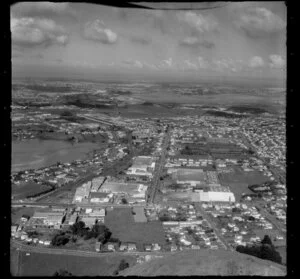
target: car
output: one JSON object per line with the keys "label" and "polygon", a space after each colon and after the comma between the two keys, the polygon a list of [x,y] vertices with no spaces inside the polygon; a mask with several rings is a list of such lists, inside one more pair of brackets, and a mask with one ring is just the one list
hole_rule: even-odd
{"label": "car", "polygon": [[26,256],[30,256],[30,253],[26,253]]}

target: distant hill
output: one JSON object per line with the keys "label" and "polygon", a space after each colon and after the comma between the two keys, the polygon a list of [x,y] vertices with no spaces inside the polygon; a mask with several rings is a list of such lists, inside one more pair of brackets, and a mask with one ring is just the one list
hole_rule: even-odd
{"label": "distant hill", "polygon": [[163,258],[157,258],[150,261],[135,265],[119,273],[122,276],[171,276],[176,275],[180,276],[195,275],[201,276],[206,275],[222,275],[226,276],[235,275],[247,275],[270,276],[282,276],[286,275],[286,267],[270,261],[262,260],[258,258],[236,252],[232,252],[224,250],[191,250],[187,251],[182,251],[175,254],[168,255]]}

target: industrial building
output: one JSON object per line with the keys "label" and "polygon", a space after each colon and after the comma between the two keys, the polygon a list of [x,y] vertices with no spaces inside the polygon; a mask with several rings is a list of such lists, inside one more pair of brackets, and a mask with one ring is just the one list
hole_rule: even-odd
{"label": "industrial building", "polygon": [[110,201],[113,196],[113,194],[109,194],[105,192],[91,192],[90,195],[90,202],[93,203],[106,203],[110,202]]}
{"label": "industrial building", "polygon": [[213,187],[208,187],[203,189],[197,190],[195,191],[199,192],[201,202],[229,202],[234,203],[235,201],[235,197],[228,187],[218,186],[211,186]]}
{"label": "industrial building", "polygon": [[99,192],[104,193],[110,193],[117,194],[122,193],[126,194],[130,197],[135,198],[145,198],[146,193],[148,186],[142,184],[134,183],[129,183],[111,182],[105,182],[100,189]]}
{"label": "industrial building", "polygon": [[205,172],[201,169],[193,169],[181,168],[183,169],[178,169],[174,172],[172,173],[172,177],[176,182],[178,184],[190,184],[191,186],[202,185],[206,184],[207,178],[207,176]]}
{"label": "industrial building", "polygon": [[36,227],[41,226],[48,226],[56,228],[60,228],[65,218],[65,212],[61,212],[45,211],[42,212],[36,211],[32,217],[31,220],[31,224]]}
{"label": "industrial building", "polygon": [[84,201],[83,200],[88,198],[91,190],[92,183],[91,181],[87,181],[89,182],[85,183],[81,186],[77,188],[74,196],[73,203],[80,202]]}
{"label": "industrial building", "polygon": [[133,159],[133,165],[128,169],[126,173],[129,175],[135,175],[152,177],[152,174],[154,170],[155,166],[155,159],[151,158],[153,157],[145,156],[139,156]]}

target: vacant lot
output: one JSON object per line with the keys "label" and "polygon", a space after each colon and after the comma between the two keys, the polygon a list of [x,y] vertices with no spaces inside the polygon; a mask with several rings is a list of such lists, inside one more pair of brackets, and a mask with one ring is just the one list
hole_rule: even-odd
{"label": "vacant lot", "polygon": [[13,207],[11,210],[11,220],[12,224],[18,224],[20,221],[20,219],[22,216],[23,215],[33,216],[34,213],[37,208],[29,207],[23,207],[17,208]]}
{"label": "vacant lot", "polygon": [[37,195],[37,194],[45,192],[51,189],[51,187],[45,185],[41,185],[33,182],[29,182],[27,183],[26,183],[18,185],[13,184],[12,187],[12,194],[15,199],[23,199],[29,196]]}
{"label": "vacant lot", "polygon": [[[76,276],[111,276],[113,272],[118,266],[121,260],[123,259],[128,262],[131,266],[135,264],[136,260],[134,256],[122,256],[110,254],[100,257],[99,257],[60,255],[56,255],[36,253],[31,253],[27,257],[25,252],[20,252],[19,261],[19,271],[18,276],[51,276],[60,269],[66,270]],[[18,252],[15,249],[11,254],[12,263],[11,272],[15,274],[18,268],[12,265],[17,263],[18,256],[14,255]]]}
{"label": "vacant lot", "polygon": [[245,183],[249,185],[256,184],[265,183],[263,182],[269,181],[269,178],[261,173],[263,172],[255,171],[246,172],[239,170],[237,170],[233,173],[225,173],[220,175],[221,182],[225,183],[223,184],[232,183]]}
{"label": "vacant lot", "polygon": [[164,234],[163,228],[161,222],[136,223],[135,224],[134,219],[130,209],[114,209],[113,211],[109,211],[105,219],[105,225],[110,229],[112,233],[112,237],[118,238],[123,242],[133,242],[137,243],[139,249],[143,243],[158,243],[162,245],[165,243]]}

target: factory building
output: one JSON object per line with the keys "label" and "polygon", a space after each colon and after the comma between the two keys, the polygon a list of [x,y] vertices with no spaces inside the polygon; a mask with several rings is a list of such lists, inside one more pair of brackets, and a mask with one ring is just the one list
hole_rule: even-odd
{"label": "factory building", "polygon": [[234,194],[230,191],[228,187],[216,186],[198,190],[195,191],[199,192],[201,202],[229,202],[233,203],[235,202],[235,198]]}
{"label": "factory building", "polygon": [[139,156],[133,159],[133,165],[128,169],[126,173],[129,175],[135,175],[152,177],[152,174],[154,170],[155,166],[155,161],[152,157],[146,156]]}

